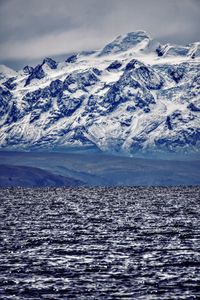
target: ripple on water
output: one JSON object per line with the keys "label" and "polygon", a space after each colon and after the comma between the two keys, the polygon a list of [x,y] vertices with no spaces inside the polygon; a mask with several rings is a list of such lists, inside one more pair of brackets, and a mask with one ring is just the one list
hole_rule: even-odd
{"label": "ripple on water", "polygon": [[144,188],[136,188],[92,188],[0,189],[0,298],[17,300],[26,299],[142,299],[200,299],[200,220],[199,211],[200,187]]}

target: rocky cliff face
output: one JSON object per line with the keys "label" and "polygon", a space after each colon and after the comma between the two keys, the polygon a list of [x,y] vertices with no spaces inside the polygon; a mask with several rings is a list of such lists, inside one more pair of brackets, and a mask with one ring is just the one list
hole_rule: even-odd
{"label": "rocky cliff face", "polygon": [[42,63],[33,68],[28,66],[18,72],[12,71],[4,66],[0,66],[0,147],[8,149],[35,149],[46,148],[51,149],[58,148],[94,146],[104,151],[119,152],[128,155],[135,152],[162,151],[189,153],[198,153],[200,148],[200,43],[195,43],[187,46],[163,45],[153,40],[143,31],[129,33],[125,36],[120,36],[100,50],[89,53],[81,53],[71,56],[64,62],[58,63],[50,58],[44,59]]}

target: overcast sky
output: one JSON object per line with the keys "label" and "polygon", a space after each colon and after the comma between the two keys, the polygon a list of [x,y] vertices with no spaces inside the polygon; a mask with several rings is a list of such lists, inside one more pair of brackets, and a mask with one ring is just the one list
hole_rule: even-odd
{"label": "overcast sky", "polygon": [[28,63],[32,64],[38,62],[44,57],[50,56],[58,58],[69,53],[85,50],[101,48],[108,42],[117,36],[131,31],[144,30],[148,32],[152,37],[157,39],[162,42],[170,42],[184,44],[200,40],[199,32],[200,24],[200,0],[0,0],[0,63],[4,63],[13,68],[19,68]]}

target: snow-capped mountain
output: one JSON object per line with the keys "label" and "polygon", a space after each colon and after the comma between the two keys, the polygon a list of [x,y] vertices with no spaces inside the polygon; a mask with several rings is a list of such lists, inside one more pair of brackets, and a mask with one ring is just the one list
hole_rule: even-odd
{"label": "snow-capped mountain", "polygon": [[200,43],[195,43],[185,46],[172,45],[168,44],[164,45],[152,39],[143,31],[129,33],[124,36],[120,36],[99,51],[83,52],[67,58],[64,62],[58,63],[50,58],[44,59],[42,63],[34,67],[27,66],[22,70],[16,72],[4,66],[0,66],[0,147],[8,149],[33,149],[46,148],[51,149],[58,148],[94,146],[104,151],[120,152],[126,154],[130,154],[139,151],[167,151],[192,153],[200,150]]}

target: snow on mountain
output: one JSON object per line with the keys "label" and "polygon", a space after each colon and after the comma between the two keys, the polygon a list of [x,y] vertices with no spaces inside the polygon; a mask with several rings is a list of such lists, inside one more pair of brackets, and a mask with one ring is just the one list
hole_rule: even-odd
{"label": "snow on mountain", "polygon": [[0,65],[0,83],[6,79],[8,78],[17,76],[17,72],[8,67],[4,65]]}
{"label": "snow on mountain", "polygon": [[73,55],[64,62],[58,63],[50,58],[45,58],[42,63],[33,68],[28,66],[18,72],[13,71],[4,66],[0,68],[1,79],[0,86],[0,147],[8,149],[21,149],[58,148],[94,146],[102,150],[129,154],[137,152],[156,151],[164,151],[188,153],[199,152],[200,140],[200,60],[199,55],[200,43],[195,43],[187,46],[169,45],[162,45],[148,36],[146,32],[140,31],[128,33],[124,36],[120,36],[100,50]]}
{"label": "snow on mountain", "polygon": [[118,36],[115,40],[108,44],[100,51],[99,56],[105,55],[118,53],[126,51],[130,49],[133,51],[137,51],[142,50],[146,47],[147,47],[150,41],[150,37],[148,36],[146,32],[142,31],[137,31],[139,32],[131,32],[124,36]]}

